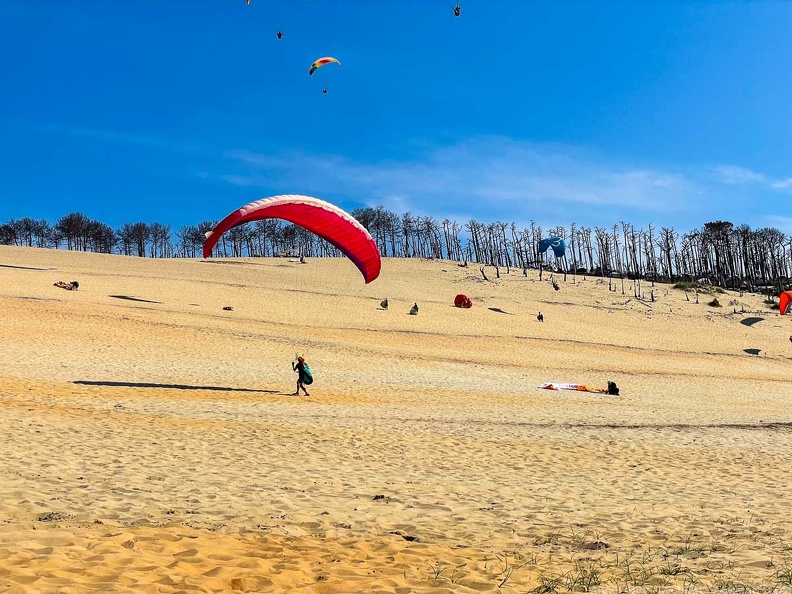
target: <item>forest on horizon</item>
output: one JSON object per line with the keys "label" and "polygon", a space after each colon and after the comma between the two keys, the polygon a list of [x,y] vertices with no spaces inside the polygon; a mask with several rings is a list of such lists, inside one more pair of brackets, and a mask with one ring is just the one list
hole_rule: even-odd
{"label": "forest on horizon", "polygon": [[[384,257],[444,259],[490,266],[525,269],[546,266],[555,271],[662,281],[698,281],[727,288],[767,292],[785,290],[792,276],[792,238],[776,228],[767,227],[755,229],[725,221],[707,222],[699,229],[679,232],[672,227],[655,228],[652,224],[642,229],[623,221],[610,227],[588,227],[575,224],[544,229],[532,222],[528,228],[518,229],[514,223],[469,221],[463,224],[447,219],[393,212],[380,207],[352,209],[351,214],[368,230]],[[87,251],[153,258],[200,258],[206,233],[216,225],[218,221],[206,221],[194,226],[183,226],[174,232],[170,225],[159,223],[125,223],[115,229],[80,212],[65,215],[53,223],[27,217],[0,223],[0,245],[7,245]],[[213,252],[216,257],[267,257],[290,254],[312,257],[337,257],[343,254],[334,246],[302,228],[278,219],[266,219],[231,229],[222,236]],[[566,255],[561,258],[539,253],[539,240],[553,236],[562,237],[567,243]]]}

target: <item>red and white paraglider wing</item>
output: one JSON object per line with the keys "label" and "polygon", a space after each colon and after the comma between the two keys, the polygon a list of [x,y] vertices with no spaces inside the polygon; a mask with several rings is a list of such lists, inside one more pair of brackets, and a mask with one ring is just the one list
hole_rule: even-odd
{"label": "red and white paraglider wing", "polygon": [[244,206],[225,217],[207,236],[203,250],[204,258],[210,257],[213,249],[222,234],[234,227],[253,221],[271,218],[284,219],[318,235],[336,247],[354,263],[363,275],[366,283],[370,283],[378,277],[381,269],[381,260],[378,248],[367,230],[353,217],[341,209],[327,202],[313,197],[297,195],[282,195],[256,201]]}

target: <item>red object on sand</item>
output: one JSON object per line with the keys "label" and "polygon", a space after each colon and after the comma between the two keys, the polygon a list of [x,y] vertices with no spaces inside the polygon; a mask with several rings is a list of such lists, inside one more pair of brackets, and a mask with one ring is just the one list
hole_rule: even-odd
{"label": "red object on sand", "polygon": [[780,294],[779,313],[784,316],[792,302],[792,291],[787,291]]}
{"label": "red object on sand", "polygon": [[454,298],[454,303],[455,307],[464,308],[472,308],[472,300],[464,294],[459,294]]}

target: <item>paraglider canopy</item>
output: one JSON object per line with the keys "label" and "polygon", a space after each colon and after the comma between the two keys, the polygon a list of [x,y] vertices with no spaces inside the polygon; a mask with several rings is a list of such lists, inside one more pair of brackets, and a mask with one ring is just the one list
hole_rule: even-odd
{"label": "paraglider canopy", "polygon": [[550,237],[541,240],[539,243],[539,252],[543,254],[549,249],[552,248],[555,256],[559,258],[564,256],[566,251],[566,243],[562,238],[556,237]]}
{"label": "paraglider canopy", "polygon": [[792,302],[792,291],[787,291],[780,294],[779,311],[780,315],[785,315],[788,311]]}
{"label": "paraglider canopy", "polygon": [[457,294],[454,300],[454,306],[460,308],[472,308],[472,300],[464,294]]}
{"label": "paraglider canopy", "polygon": [[332,63],[336,63],[341,65],[340,61],[335,58],[331,57],[324,57],[318,59],[311,64],[309,71],[309,75],[313,75],[314,72],[319,68],[327,64]]}
{"label": "paraglider canopy", "polygon": [[378,277],[381,269],[381,260],[378,248],[367,230],[353,217],[341,209],[327,202],[313,197],[298,195],[281,195],[255,201],[242,207],[229,214],[211,231],[207,233],[203,249],[204,258],[210,257],[213,249],[222,234],[232,228],[253,221],[271,218],[285,219],[318,235],[336,247],[354,263],[363,275],[366,283],[370,283]]}

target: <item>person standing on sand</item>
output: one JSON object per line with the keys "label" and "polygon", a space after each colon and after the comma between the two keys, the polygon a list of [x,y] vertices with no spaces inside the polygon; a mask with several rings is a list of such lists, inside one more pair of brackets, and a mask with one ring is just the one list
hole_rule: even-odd
{"label": "person standing on sand", "polygon": [[312,375],[310,369],[305,362],[304,357],[297,355],[297,362],[292,362],[293,371],[298,372],[297,387],[295,394],[293,395],[298,395],[301,388],[306,396],[310,396],[310,395],[305,388],[305,385],[310,385],[313,381]]}

